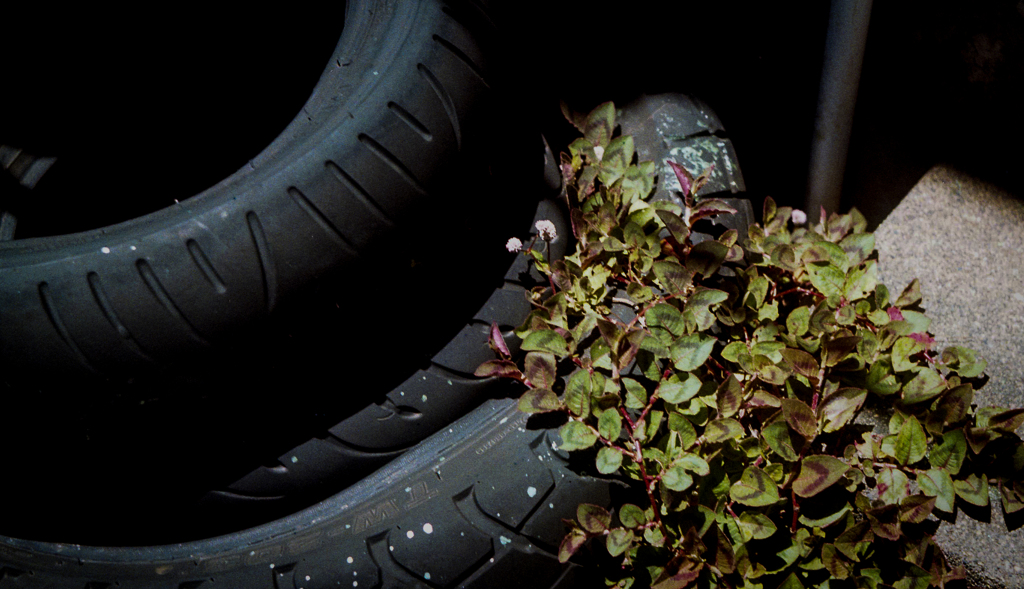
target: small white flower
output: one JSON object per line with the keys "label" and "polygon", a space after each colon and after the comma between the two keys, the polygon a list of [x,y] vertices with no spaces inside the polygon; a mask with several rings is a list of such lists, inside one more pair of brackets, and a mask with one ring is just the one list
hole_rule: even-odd
{"label": "small white flower", "polygon": [[549,220],[541,220],[536,222],[535,226],[541,237],[546,241],[553,241],[557,236],[557,232],[554,223]]}
{"label": "small white flower", "polygon": [[605,148],[599,145],[593,148],[596,158],[598,162],[602,161]]}
{"label": "small white flower", "polygon": [[512,253],[520,251],[522,247],[522,241],[514,236],[507,241],[506,246],[507,251]]}
{"label": "small white flower", "polygon": [[807,217],[806,213],[798,209],[794,209],[791,214],[792,221],[796,225],[802,225],[807,222]]}

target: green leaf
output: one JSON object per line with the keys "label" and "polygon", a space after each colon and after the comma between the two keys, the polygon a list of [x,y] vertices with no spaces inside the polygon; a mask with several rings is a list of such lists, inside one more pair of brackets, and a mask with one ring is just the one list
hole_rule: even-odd
{"label": "green leaf", "polygon": [[633,504],[627,503],[620,506],[618,514],[619,520],[622,525],[628,528],[638,528],[646,524],[648,520],[641,508]]}
{"label": "green leaf", "polygon": [[569,421],[562,426],[559,431],[559,435],[562,440],[561,449],[571,451],[585,449],[591,447],[597,440],[597,434],[584,424],[578,421]]}
{"label": "green leaf", "polygon": [[802,350],[791,348],[787,348],[780,351],[781,355],[797,374],[816,379],[818,378],[820,368],[816,359],[810,354]]}
{"label": "green leaf", "polygon": [[630,378],[622,378],[621,381],[625,391],[625,406],[629,409],[642,409],[646,407],[647,403],[647,391],[644,386],[635,380]]}
{"label": "green leaf", "polygon": [[785,460],[791,462],[796,461],[799,457],[792,444],[789,427],[785,421],[776,421],[766,426],[762,432],[764,438],[772,450]]}
{"label": "green leaf", "polygon": [[918,403],[932,399],[942,393],[946,388],[946,384],[941,375],[936,372],[932,369],[924,369],[919,373],[903,387],[902,396],[905,403],[910,404]]}
{"label": "green leaf", "polygon": [[867,398],[867,390],[850,387],[843,387],[827,397],[818,408],[819,414],[824,422],[823,431],[827,433],[837,431],[849,423],[860,409]]}
{"label": "green leaf", "polygon": [[779,500],[778,488],[775,482],[762,470],[756,467],[750,466],[745,469],[740,479],[730,487],[730,497],[736,502],[753,507],[761,507],[775,503]]}
{"label": "green leaf", "polygon": [[672,359],[676,369],[683,372],[689,372],[695,370],[704,364],[710,355],[716,340],[698,333],[680,337],[671,347],[670,351]]}
{"label": "green leaf", "polygon": [[797,336],[803,336],[809,330],[810,310],[808,306],[800,306],[790,312],[786,320],[786,328],[790,335]]}
{"label": "green leaf", "polygon": [[568,354],[568,347],[565,338],[557,332],[552,330],[545,329],[529,332],[521,345],[521,349],[525,351],[529,351],[550,352],[556,356],[563,357]]}
{"label": "green leaf", "polygon": [[726,418],[712,421],[707,424],[705,431],[705,438],[707,442],[712,443],[722,442],[739,437],[744,433],[743,427],[736,419]]}
{"label": "green leaf", "polygon": [[695,396],[700,389],[702,384],[699,378],[690,373],[681,373],[686,378],[680,382],[679,375],[674,374],[660,384],[658,390],[659,397],[668,403],[677,404],[685,402]]}
{"label": "green leaf", "polygon": [[692,477],[680,466],[672,466],[663,472],[662,479],[662,483],[669,489],[676,491],[683,491],[690,487],[693,483]]}
{"label": "green leaf", "polygon": [[961,428],[944,433],[940,441],[934,445],[927,457],[933,468],[938,468],[946,471],[952,475],[958,474],[966,456],[967,448],[966,438]]}
{"label": "green leaf", "polygon": [[987,363],[983,360],[979,360],[975,351],[969,348],[958,346],[952,346],[944,349],[941,355],[941,361],[945,364],[952,370],[964,378],[974,378],[981,375],[985,370]]}
{"label": "green leaf", "polygon": [[871,233],[854,233],[843,239],[839,244],[849,259],[851,265],[856,265],[868,259],[874,251],[875,245],[875,236]]}
{"label": "green leaf", "polygon": [[668,210],[659,209],[655,212],[659,218],[668,230],[677,243],[682,244],[686,243],[690,234],[690,229],[680,216]]}
{"label": "green leaf", "polygon": [[749,351],[746,343],[742,341],[734,341],[725,346],[721,353],[721,357],[731,362],[738,363],[741,356],[744,355],[750,356]]}
{"label": "green leaf", "polygon": [[611,556],[618,556],[629,550],[635,539],[635,533],[631,530],[620,528],[615,528],[610,530],[606,540],[606,548]]}
{"label": "green leaf", "polygon": [[689,326],[705,330],[709,328],[714,324],[716,319],[710,308],[728,299],[728,294],[724,291],[702,287],[697,287],[684,304],[684,316]]}
{"label": "green leaf", "polygon": [[893,346],[892,351],[892,357],[893,369],[899,372],[907,371],[916,367],[917,362],[909,359],[910,356],[923,350],[924,346],[916,340],[909,337],[900,337]]}
{"label": "green leaf", "polygon": [[787,576],[783,582],[779,585],[777,589],[804,589],[804,586],[795,572],[791,572],[789,576]]}
{"label": "green leaf", "polygon": [[679,435],[680,447],[687,449],[693,446],[697,439],[697,434],[695,429],[691,422],[684,416],[676,412],[669,413],[668,424],[669,430],[675,432]]}
{"label": "green leaf", "polygon": [[[810,528],[825,528],[845,520],[846,517],[853,509],[850,504],[847,502],[841,505],[826,503],[817,504],[827,509],[810,511],[804,505],[798,518],[798,522]],[[819,511],[831,511],[831,513],[825,513],[818,516]]]}
{"label": "green leaf", "polygon": [[521,372],[514,361],[510,360],[490,360],[483,363],[475,370],[474,375],[481,378],[492,377],[503,377],[519,379],[523,376]]}
{"label": "green leaf", "polygon": [[586,542],[587,538],[586,534],[581,530],[573,528],[563,539],[560,544],[558,554],[558,559],[560,563],[566,563],[581,546]]}
{"label": "green leaf", "polygon": [[988,488],[988,480],[985,476],[980,477],[972,472],[966,479],[957,480],[953,482],[954,490],[957,496],[974,505],[983,507],[988,505],[989,501]]}
{"label": "green leaf", "polygon": [[1017,512],[1024,508],[1024,484],[1017,482],[1004,482],[1000,487],[1000,492],[1003,508],[1007,514]]}
{"label": "green leaf", "polygon": [[693,272],[686,269],[677,262],[670,260],[660,260],[653,263],[652,270],[661,288],[669,294],[675,295],[686,289],[692,284],[693,276]]}
{"label": "green leaf", "polygon": [[[621,466],[623,459],[622,453],[614,448],[610,447],[603,447],[597,452],[596,463],[597,470],[602,474],[611,474],[617,471]],[[609,410],[604,413],[614,412]]]}
{"label": "green leaf", "polygon": [[774,522],[764,514],[757,512],[748,511],[742,513],[739,517],[738,525],[746,541],[753,539],[765,539],[772,536],[776,532],[777,528]]}
{"label": "green leaf", "polygon": [[673,306],[667,303],[659,303],[648,310],[644,315],[649,328],[654,328],[661,327],[677,337],[685,334],[685,323],[683,319],[683,315]]}
{"label": "green leaf", "polygon": [[554,384],[556,377],[556,368],[554,355],[546,352],[529,352],[524,359],[525,375],[533,387],[542,388],[550,389]]}
{"label": "green leaf", "polygon": [[928,496],[936,498],[935,508],[948,513],[953,513],[955,500],[955,492],[952,481],[948,473],[940,469],[934,468],[918,474],[917,479],[918,484],[922,492]]}
{"label": "green leaf", "polygon": [[880,499],[886,504],[898,504],[904,500],[910,493],[910,482],[908,477],[900,469],[894,468],[882,468],[877,477],[877,485],[880,495]]}
{"label": "green leaf", "polygon": [[792,429],[805,438],[811,441],[817,434],[817,421],[814,414],[806,403],[797,399],[781,399],[783,414],[785,419]]}
{"label": "green leaf", "polygon": [[935,506],[936,501],[935,497],[927,497],[919,495],[912,495],[905,498],[901,504],[899,517],[900,521],[911,523],[920,523],[926,520],[931,514]]}
{"label": "green leaf", "polygon": [[834,544],[837,550],[847,557],[855,562],[860,562],[861,551],[862,547],[870,544],[874,537],[869,521],[861,521],[848,529],[838,536]]}
{"label": "green leaf", "polygon": [[901,384],[893,372],[891,362],[888,356],[882,356],[871,365],[865,379],[865,383],[868,390],[880,395],[889,395],[901,390]]}
{"label": "green leaf", "polygon": [[548,389],[530,389],[521,396],[518,405],[519,410],[525,413],[541,413],[553,411],[560,409],[562,405],[557,395],[552,391]]}
{"label": "green leaf", "polygon": [[724,417],[731,417],[736,414],[742,405],[743,397],[743,391],[740,382],[732,376],[728,376],[723,380],[722,384],[718,387],[716,397],[719,416]]}
{"label": "green leaf", "polygon": [[674,464],[683,468],[699,476],[708,476],[710,473],[710,466],[705,460],[696,454],[689,453],[685,453],[674,461]]}
{"label": "green leaf", "polygon": [[838,482],[849,469],[845,463],[830,456],[816,455],[803,458],[801,462],[801,469],[797,478],[793,483],[793,489],[796,494],[802,497],[811,497]]}
{"label": "green leaf", "polygon": [[686,257],[686,268],[695,274],[699,273],[705,277],[711,277],[718,271],[728,254],[729,248],[720,242],[713,240],[707,240],[694,245]]}
{"label": "green leaf", "polygon": [[749,283],[747,291],[753,298],[753,308],[756,309],[762,306],[768,290],[769,288],[769,280],[763,276],[758,276]]}
{"label": "green leaf", "polygon": [[586,370],[578,369],[570,375],[567,383],[565,393],[565,402],[570,412],[574,415],[581,418],[585,418],[590,415],[592,390],[592,379],[590,373]]}
{"label": "green leaf", "polygon": [[[1024,408],[1006,409],[995,407],[987,407],[979,410],[978,426],[987,427],[992,430],[1013,434],[1024,422]],[[982,412],[985,412],[985,419],[982,418]]]}
{"label": "green leaf", "polygon": [[610,526],[611,516],[607,509],[601,506],[593,504],[583,503],[577,507],[577,519],[584,531],[595,534],[604,533]]}
{"label": "green leaf", "polygon": [[897,299],[893,305],[900,308],[909,306],[920,301],[922,297],[920,287],[920,281],[915,278],[904,290]]}
{"label": "green leaf", "polygon": [[816,289],[827,297],[832,296],[840,296],[844,293],[845,279],[845,273],[839,268],[831,264],[815,263],[807,266],[808,278]]}
{"label": "green leaf", "polygon": [[612,408],[602,412],[598,422],[598,430],[602,438],[609,441],[614,442],[620,437],[622,428],[622,419],[619,413],[616,409]]}
{"label": "green leaf", "polygon": [[894,456],[901,465],[913,464],[924,458],[927,450],[927,438],[923,427],[915,416],[910,416],[903,424],[897,435],[894,450]]}
{"label": "green leaf", "polygon": [[858,336],[848,336],[846,337],[839,337],[828,341],[825,345],[825,352],[823,356],[823,362],[825,366],[835,366],[849,354],[855,351],[862,338]]}

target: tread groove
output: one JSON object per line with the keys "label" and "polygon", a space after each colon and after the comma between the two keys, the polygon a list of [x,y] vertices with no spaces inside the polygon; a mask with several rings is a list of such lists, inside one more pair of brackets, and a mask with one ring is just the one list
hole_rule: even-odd
{"label": "tread groove", "polygon": [[137,270],[141,278],[151,293],[170,315],[180,323],[193,338],[204,345],[209,345],[207,341],[200,333],[184,316],[157,277],[149,263],[144,259],[139,259],[136,263]]}
{"label": "tread groove", "polygon": [[99,276],[96,272],[90,272],[87,276],[88,283],[93,296],[103,315],[123,340],[128,348],[141,357],[147,360],[151,359],[141,348],[125,325],[121,322],[114,309],[103,287],[102,282]]}
{"label": "tread groove", "polygon": [[358,139],[365,147],[379,159],[398,174],[403,180],[418,192],[423,195],[427,195],[428,192],[411,171],[395,156],[383,146],[371,137],[365,134],[359,134]]}
{"label": "tread groove", "polygon": [[45,282],[41,282],[38,286],[38,291],[42,306],[51,324],[59,336],[73,353],[82,365],[91,371],[96,372],[95,368],[91,364],[86,356],[72,338],[70,333],[53,303],[49,290],[49,285]]}
{"label": "tread groove", "polygon": [[388,215],[365,190],[348,174],[333,161],[329,160],[324,163],[327,168],[353,195],[362,205],[376,217],[390,228],[394,225],[392,220]]}
{"label": "tread groove", "polygon": [[218,294],[222,294],[226,293],[227,289],[223,281],[202,249],[194,239],[191,239],[186,242],[186,246],[191,256],[192,260],[209,283],[214,287]]}
{"label": "tread groove", "polygon": [[326,233],[331,236],[342,246],[354,254],[358,254],[358,250],[354,244],[340,232],[336,226],[297,188],[293,186],[288,188],[287,192],[298,207],[305,213]]}
{"label": "tread groove", "polygon": [[463,51],[451,42],[436,34],[434,34],[432,39],[448,51],[460,61],[464,63],[483,84],[486,88],[491,88],[481,68]]}
{"label": "tread groove", "polygon": [[14,238],[17,222],[16,217],[8,212],[4,211],[0,213],[0,241],[10,241]]}
{"label": "tread groove", "polygon": [[422,137],[424,141],[429,142],[433,140],[433,136],[427,127],[401,106],[394,102],[389,102],[387,106],[398,118],[404,122],[414,131]]}
{"label": "tread groove", "polygon": [[260,266],[263,282],[265,301],[268,313],[274,310],[276,302],[276,294],[277,286],[276,273],[271,258],[271,254],[264,230],[257,214],[251,210],[246,213],[246,220]]}
{"label": "tread groove", "polygon": [[451,95],[440,81],[423,63],[416,65],[420,74],[438,97],[451,123],[455,137],[458,151],[461,151],[462,137],[457,109]]}

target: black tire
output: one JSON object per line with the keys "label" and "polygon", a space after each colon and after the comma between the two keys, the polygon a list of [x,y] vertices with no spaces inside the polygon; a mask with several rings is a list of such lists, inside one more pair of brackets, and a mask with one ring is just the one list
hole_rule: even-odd
{"label": "black tire", "polygon": [[[494,321],[506,329],[518,323],[526,307],[524,262],[510,267],[502,246],[507,236],[526,233],[531,219],[559,214],[550,202],[539,204],[544,149],[536,133],[506,133],[500,145],[491,145],[497,124],[523,131],[501,108],[507,88],[494,65],[495,25],[477,3],[350,1],[345,32],[316,90],[299,116],[251,165],[202,194],[146,217],[86,233],[0,243],[0,359],[7,414],[20,416],[0,433],[0,445],[24,484],[8,488],[5,499],[24,508],[4,519],[2,532],[25,537],[100,544],[135,544],[193,539],[253,526],[293,512],[352,484],[494,394],[494,382],[471,377],[486,354],[487,327]],[[452,280],[445,265],[448,248],[457,247],[487,270],[469,280]],[[370,298],[380,310],[400,309],[408,313],[352,313]],[[426,400],[422,388],[445,388]],[[439,235],[439,227],[456,228],[458,235]],[[43,522],[31,515],[45,509],[51,513]],[[337,379],[329,393],[322,391],[327,379]]]}
{"label": "black tire", "polygon": [[[575,462],[559,449],[555,423],[518,413],[513,400],[490,400],[465,415],[365,479],[307,509],[265,525],[211,539],[181,544],[134,548],[100,548],[0,537],[0,580],[19,587],[161,589],[232,587],[251,588],[382,587],[567,588],[600,586],[601,581],[589,567],[598,557],[582,551],[567,565],[557,563],[557,546],[565,532],[562,518],[574,518],[577,505],[584,502],[608,505],[629,491],[617,481],[585,475],[590,464]],[[730,177],[743,186],[731,147],[707,107],[684,96],[660,96],[626,108],[622,127],[642,138],[646,129],[629,122],[650,119],[651,112],[636,114],[648,106],[664,115],[713,123],[714,133],[705,127],[667,142],[644,140],[637,148],[654,160],[670,156],[671,143],[688,142],[699,157],[701,144],[714,141],[717,166],[733,170],[723,193],[712,185],[710,195],[728,198],[736,193],[727,186]],[[748,201],[731,198],[742,215],[728,224],[737,229],[754,220]],[[334,468],[329,459],[309,462],[324,475]],[[521,255],[508,276],[522,280]],[[519,319],[509,314],[502,321],[515,323]],[[537,216],[552,214],[542,205]],[[446,385],[431,387],[429,395]]]}
{"label": "black tire", "polygon": [[0,242],[0,355],[6,380],[79,379],[91,376],[120,379],[148,370],[177,372],[188,369],[188,362],[289,302],[317,277],[347,268],[401,238],[422,223],[425,212],[451,211],[486,167],[482,149],[494,129],[492,90],[493,59],[481,51],[481,38],[493,35],[487,15],[469,3],[412,2],[388,3],[378,0],[349,2],[343,35],[311,98],[285,131],[249,164],[215,186],[172,207],[117,225],[78,234]]}

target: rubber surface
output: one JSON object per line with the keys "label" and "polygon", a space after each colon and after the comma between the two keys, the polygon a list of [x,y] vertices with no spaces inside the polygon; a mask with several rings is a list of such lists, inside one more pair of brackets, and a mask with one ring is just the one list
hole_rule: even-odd
{"label": "rubber surface", "polygon": [[484,158],[497,155],[479,148],[494,130],[491,99],[491,64],[476,38],[491,34],[488,16],[469,3],[360,1],[349,2],[343,35],[319,83],[303,109],[280,136],[244,168],[203,193],[145,217],[87,233],[0,242],[0,355],[7,380],[78,379],[89,376],[124,380],[144,371],[187,371],[189,361],[238,335],[238,331],[290,301],[316,277],[353,267],[368,256],[380,260],[382,244],[394,246],[422,223],[467,202],[466,189],[486,168]]}

